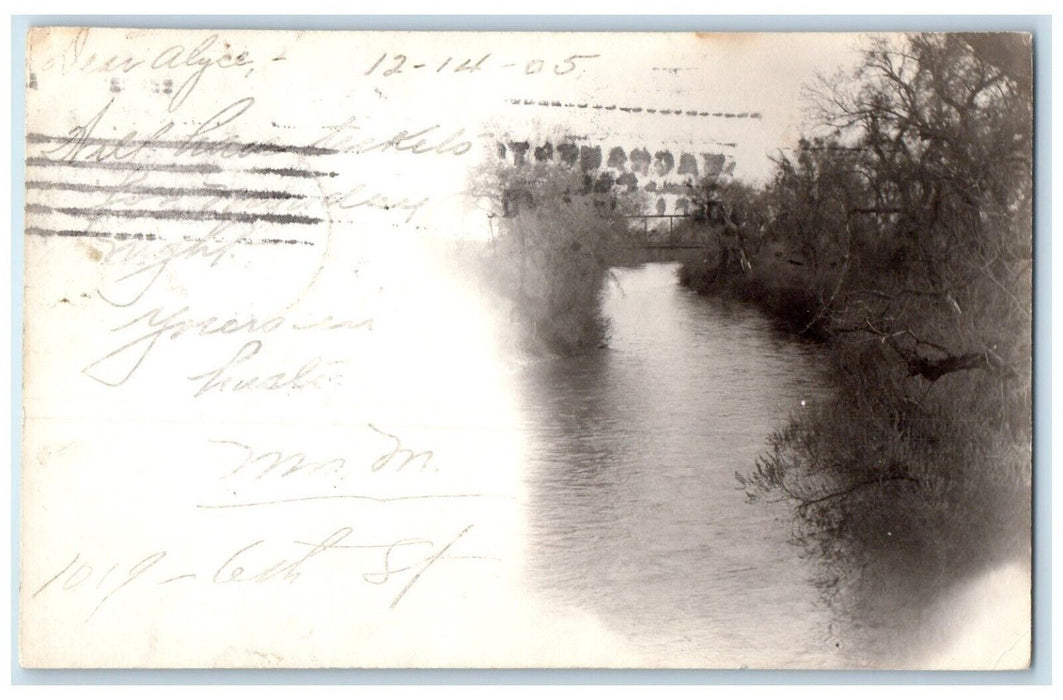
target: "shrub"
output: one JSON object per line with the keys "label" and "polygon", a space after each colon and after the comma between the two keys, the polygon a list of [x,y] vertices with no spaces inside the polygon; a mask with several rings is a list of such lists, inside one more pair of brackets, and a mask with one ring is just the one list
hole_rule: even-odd
{"label": "shrub", "polygon": [[500,163],[482,172],[473,190],[493,205],[498,229],[481,262],[488,284],[509,301],[524,330],[527,344],[563,355],[579,354],[601,346],[608,339],[608,324],[602,314],[600,296],[609,268],[628,233],[627,215],[638,211],[637,199],[612,193],[594,193],[578,170],[561,164],[538,163],[516,166]]}

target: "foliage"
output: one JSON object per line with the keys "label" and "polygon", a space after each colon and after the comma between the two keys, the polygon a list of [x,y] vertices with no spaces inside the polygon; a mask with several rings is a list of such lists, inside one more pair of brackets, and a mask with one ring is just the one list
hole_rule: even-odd
{"label": "foliage", "polygon": [[[940,572],[958,570],[997,552],[1028,553],[1031,461],[1032,104],[1028,70],[1029,42],[1021,35],[980,36],[923,34],[872,42],[852,80],[826,80],[812,92],[818,116],[831,135],[802,141],[793,156],[779,158],[774,179],[756,195],[766,221],[756,233],[763,245],[746,272],[728,274],[725,288],[759,287],[760,302],[772,313],[783,313],[777,297],[797,288],[816,307],[799,332],[817,327],[829,339],[838,377],[838,393],[832,401],[799,417],[775,436],[753,474],[740,477],[752,498],[785,498],[798,508],[798,538],[832,564],[905,543]],[[826,576],[827,589],[836,591],[842,579]]]}
{"label": "foliage", "polygon": [[489,205],[496,228],[486,259],[485,274],[492,288],[510,300],[526,331],[528,344],[567,356],[600,347],[608,338],[607,323],[601,312],[600,296],[610,265],[628,233],[627,215],[639,212],[638,200],[630,195],[596,191],[580,171],[562,164],[538,162],[516,166],[498,162],[479,174],[472,191]]}

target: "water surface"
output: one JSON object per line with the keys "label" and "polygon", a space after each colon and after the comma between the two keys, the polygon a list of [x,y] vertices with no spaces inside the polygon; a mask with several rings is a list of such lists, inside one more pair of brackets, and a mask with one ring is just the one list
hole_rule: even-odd
{"label": "water surface", "polygon": [[613,325],[609,347],[586,357],[551,360],[530,365],[520,374],[519,390],[527,456],[524,477],[529,500],[526,579],[558,614],[574,609],[595,614],[600,622],[657,663],[675,666],[815,667],[844,665],[844,651],[830,629],[828,615],[810,581],[813,567],[790,541],[790,511],[784,504],[749,504],[734,475],[751,471],[770,433],[825,394],[820,350],[778,334],[760,312],[740,304],[699,297],[677,286],[673,264],[655,264],[617,271],[606,292],[605,309]]}

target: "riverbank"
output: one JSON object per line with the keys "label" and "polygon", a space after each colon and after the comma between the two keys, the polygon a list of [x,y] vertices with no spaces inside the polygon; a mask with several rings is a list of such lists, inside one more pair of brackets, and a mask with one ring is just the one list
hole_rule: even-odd
{"label": "riverbank", "polygon": [[681,273],[682,282],[701,293],[744,299],[768,314],[782,330],[823,343],[835,391],[832,400],[795,418],[774,433],[754,468],[740,478],[753,500],[784,500],[794,507],[797,539],[821,562],[821,589],[839,608],[868,612],[887,638],[901,619],[916,618],[960,583],[1014,560],[1028,571],[1031,553],[1032,429],[1032,95],[1028,72],[1000,56],[1030,57],[1029,36],[910,34],[895,42],[871,39],[859,69],[809,90],[821,136],[801,139],[792,150],[779,156],[770,180],[759,187],[706,179],[696,192],[699,216],[692,239],[714,241],[715,251]]}
{"label": "riverbank", "polygon": [[710,241],[698,256],[688,256],[682,260],[678,273],[679,284],[703,295],[722,296],[749,303],[764,311],[780,330],[818,340],[825,340],[828,336],[823,316],[818,313],[822,306],[816,295],[817,281],[802,264],[780,247],[766,246],[752,261],[749,269],[727,270],[721,261],[721,249],[713,234],[702,235]]}
{"label": "riverbank", "polygon": [[[994,571],[1030,571],[1031,501],[1028,385],[1019,377],[977,368],[943,374],[933,380],[913,374],[886,342],[855,337],[837,322],[843,315],[823,308],[832,284],[809,273],[778,248],[765,247],[746,270],[718,270],[714,254],[683,265],[678,274],[680,284],[703,295],[739,300],[760,309],[784,332],[815,341],[825,349],[834,397],[799,414],[773,433],[755,467],[739,477],[751,500],[784,498],[794,507],[795,539],[818,560],[817,585],[840,617],[856,625],[851,643],[874,649],[881,662],[922,667],[926,660],[912,657],[918,648],[953,667],[978,665],[973,646],[967,654],[926,627],[942,624],[931,611],[950,610],[952,591],[969,589]],[[1012,630],[1029,625],[1029,606],[997,606],[994,624]],[[1024,665],[1023,651],[1002,654],[1013,665]],[[1029,589],[1012,589],[1011,597],[1023,600]],[[998,600],[1000,585],[992,584]]]}

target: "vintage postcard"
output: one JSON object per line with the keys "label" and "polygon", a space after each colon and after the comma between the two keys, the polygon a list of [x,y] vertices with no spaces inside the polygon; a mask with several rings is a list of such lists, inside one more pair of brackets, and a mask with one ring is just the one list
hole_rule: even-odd
{"label": "vintage postcard", "polygon": [[1025,669],[1031,656],[1031,500],[1032,48],[1028,34],[600,34],[233,31],[41,27],[28,32],[26,68],[24,446],[21,468],[20,663],[28,668],[900,668]]}

